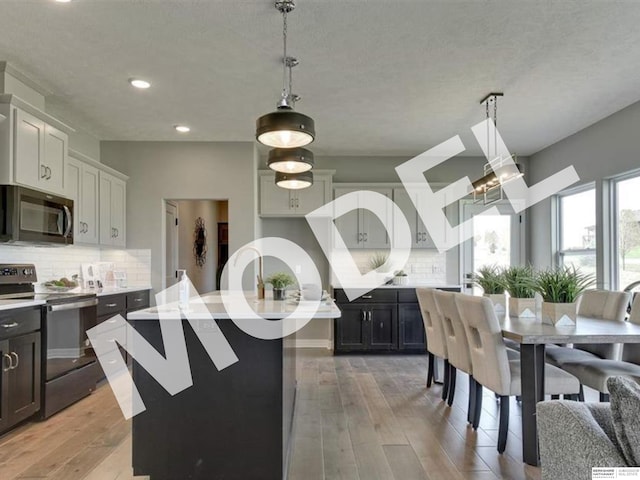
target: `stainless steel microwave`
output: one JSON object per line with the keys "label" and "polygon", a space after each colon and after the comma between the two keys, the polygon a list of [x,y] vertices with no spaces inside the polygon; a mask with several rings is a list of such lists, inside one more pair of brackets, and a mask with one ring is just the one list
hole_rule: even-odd
{"label": "stainless steel microwave", "polygon": [[0,185],[0,241],[7,242],[23,242],[73,244],[73,200],[13,185]]}

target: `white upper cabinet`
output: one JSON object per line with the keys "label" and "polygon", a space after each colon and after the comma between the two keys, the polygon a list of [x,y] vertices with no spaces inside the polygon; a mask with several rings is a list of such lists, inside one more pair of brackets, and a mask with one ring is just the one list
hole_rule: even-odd
{"label": "white upper cabinet", "polygon": [[113,246],[126,247],[126,233],[125,229],[126,217],[126,183],[123,181],[105,172],[99,171],[99,240],[100,244]]}
{"label": "white upper cabinet", "polygon": [[68,153],[68,132],[74,132],[72,128],[11,94],[0,95],[0,184],[20,185],[55,195],[65,196],[67,189],[65,185],[65,170]]}
{"label": "white upper cabinet", "polygon": [[259,181],[260,215],[264,217],[301,217],[331,201],[332,177],[334,171],[314,171],[314,182],[312,186],[301,190],[290,190],[279,187],[275,184],[275,174],[270,171],[259,171]]}
{"label": "white upper cabinet", "polygon": [[74,200],[74,209],[75,213],[74,226],[74,238],[76,243],[97,244],[99,241],[99,213],[98,204],[99,170],[95,167],[85,163],[69,155],[66,163],[65,170],[65,186],[66,196]]}
{"label": "white upper cabinet", "polygon": [[[415,207],[414,200],[420,205],[421,192],[410,194],[416,198],[412,198],[405,188],[395,188],[393,191],[393,200],[405,216],[410,228],[412,240],[412,248],[418,248],[433,249],[435,246],[422,220]],[[398,244],[398,237],[399,232],[394,232],[394,244]]]}
{"label": "white upper cabinet", "polygon": [[349,193],[357,192],[352,205],[353,209],[345,214],[335,219],[335,224],[347,248],[366,249],[388,249],[391,245],[391,237],[393,218],[393,210],[391,205],[387,205],[382,221],[376,214],[367,208],[366,191],[372,191],[383,195],[392,200],[392,188],[369,187],[365,185],[361,187],[335,187],[334,192],[334,198],[338,198]]}
{"label": "white upper cabinet", "polygon": [[15,183],[60,195],[64,195],[64,170],[66,161],[68,145],[68,135],[35,116],[20,109],[14,108],[14,131],[13,159],[15,171]]}

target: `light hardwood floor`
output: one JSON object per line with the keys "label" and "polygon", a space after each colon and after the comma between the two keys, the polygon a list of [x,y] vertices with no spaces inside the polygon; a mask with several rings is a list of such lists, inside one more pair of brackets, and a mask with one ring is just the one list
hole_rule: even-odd
{"label": "light hardwood floor", "polygon": [[[298,371],[299,384],[290,470],[290,480],[451,480],[540,479],[540,469],[524,465],[521,460],[519,404],[512,400],[509,438],[505,455],[499,455],[496,450],[498,420],[495,396],[485,391],[481,426],[476,433],[466,424],[467,378],[459,373],[455,404],[450,408],[440,399],[441,387],[437,385],[426,391],[425,382],[427,361],[425,356],[350,356],[334,357],[321,350],[306,350],[299,358]],[[0,438],[0,479],[95,480],[142,480],[146,477],[132,477],[130,423],[125,421],[108,386],[103,386],[92,395],[46,421],[29,423]]]}

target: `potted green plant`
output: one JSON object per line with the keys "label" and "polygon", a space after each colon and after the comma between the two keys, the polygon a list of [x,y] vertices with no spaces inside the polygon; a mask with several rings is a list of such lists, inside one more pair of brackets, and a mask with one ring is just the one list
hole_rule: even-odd
{"label": "potted green plant", "polygon": [[394,273],[393,284],[396,285],[407,285],[408,283],[408,275],[403,271],[405,270],[399,270]]}
{"label": "potted green plant", "polygon": [[577,316],[577,299],[583,292],[594,284],[594,275],[582,273],[574,267],[565,266],[546,270],[539,273],[536,282],[536,288],[543,298],[542,309],[542,323],[554,325],[575,325]]}
{"label": "potted green plant", "polygon": [[285,291],[288,286],[295,284],[295,279],[290,275],[284,272],[278,272],[273,274],[266,278],[264,282],[272,285],[273,289],[273,300],[285,300]]}
{"label": "potted green plant", "polygon": [[473,277],[474,283],[483,289],[483,295],[491,300],[497,313],[501,313],[504,314],[506,310],[506,302],[504,282],[502,269],[496,265],[486,265],[479,268]]}
{"label": "potted green plant", "polygon": [[524,318],[535,318],[536,314],[536,304],[535,300],[536,288],[536,273],[530,265],[524,266],[511,266],[503,270],[503,279],[505,290],[510,294],[509,303],[509,315]]}

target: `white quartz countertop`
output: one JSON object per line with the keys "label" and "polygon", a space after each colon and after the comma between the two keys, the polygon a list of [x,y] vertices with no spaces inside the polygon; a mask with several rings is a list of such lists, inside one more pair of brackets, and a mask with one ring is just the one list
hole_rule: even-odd
{"label": "white quartz countertop", "polygon": [[[411,283],[404,285],[395,285],[391,284],[389,285],[385,284],[375,288],[377,289],[404,289],[427,288],[462,288],[462,285],[456,284],[440,284],[418,283]],[[337,289],[360,288],[362,287],[356,284],[356,285],[337,286],[337,285],[332,286],[332,288]]]}
{"label": "white quartz countertop", "polygon": [[[265,319],[282,319],[290,316],[297,311],[302,316],[312,313],[312,319],[331,319],[341,317],[341,312],[332,299],[319,302],[317,301],[297,302],[292,299],[280,301],[275,301],[268,295],[266,299],[258,300],[255,294],[250,292],[234,292],[229,294],[230,301],[226,306],[223,302],[221,292],[213,292],[193,298],[189,305],[188,309],[182,309],[175,303],[153,307],[129,313],[127,317],[130,320],[158,320],[162,315],[164,319],[174,316],[178,318],[201,319],[213,318],[218,319],[241,319],[254,318],[255,314]],[[251,311],[244,310],[245,300]]]}
{"label": "white quartz countertop", "polygon": [[151,290],[151,286],[130,286],[132,287],[116,288],[90,289],[81,289],[80,291],[83,293],[95,293],[98,297],[102,296],[120,294],[124,294],[134,292],[147,290]]}
{"label": "white quartz countertop", "polygon": [[[123,294],[140,291],[149,290],[153,287],[149,286],[132,286],[130,287],[117,288],[115,287],[98,289],[80,288],[80,287],[70,290],[65,293],[88,294],[95,294],[99,297],[108,295]],[[36,285],[36,293],[57,293],[54,291],[47,290],[46,287],[40,285]]]}
{"label": "white quartz countertop", "polygon": [[45,304],[45,300],[23,299],[10,299],[8,300],[0,300],[0,311],[22,308],[27,307],[40,306]]}

